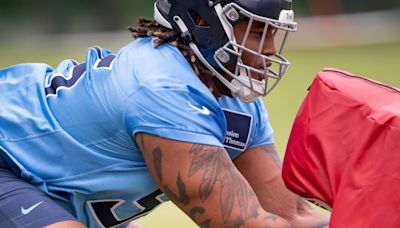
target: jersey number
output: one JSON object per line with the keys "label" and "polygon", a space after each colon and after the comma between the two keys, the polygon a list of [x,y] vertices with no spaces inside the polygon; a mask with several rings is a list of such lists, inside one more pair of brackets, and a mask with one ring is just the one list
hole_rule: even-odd
{"label": "jersey number", "polygon": [[[75,66],[72,69],[70,75],[67,76],[60,74],[53,75],[48,85],[46,85],[45,92],[46,96],[56,96],[58,91],[63,88],[73,88],[76,84],[85,73],[86,71],[86,64],[85,62],[78,65],[78,64],[74,62]],[[93,68],[94,70],[99,69],[109,69],[114,60],[116,56],[111,54],[102,59],[102,57],[100,48],[96,47],[94,49],[97,53],[99,59],[96,63]]]}
{"label": "jersey number", "polygon": [[161,198],[165,195],[159,190],[157,190],[149,195],[137,201],[133,202],[134,205],[142,211],[126,218],[121,219],[117,215],[115,211],[118,207],[126,201],[122,200],[103,200],[89,201],[87,202],[91,211],[95,218],[98,224],[104,227],[114,227],[122,224],[130,220],[136,219],[147,214],[162,202],[166,202]]}

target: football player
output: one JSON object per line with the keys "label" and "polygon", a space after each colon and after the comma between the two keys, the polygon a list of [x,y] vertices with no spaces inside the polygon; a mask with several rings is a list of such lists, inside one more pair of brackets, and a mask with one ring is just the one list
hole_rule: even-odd
{"label": "football player", "polygon": [[97,47],[87,49],[86,62],[80,63],[67,59],[54,69],[45,64],[23,64],[0,70],[1,107],[0,138],[1,159],[0,168],[0,227],[119,227],[148,213],[158,205],[170,199],[195,222],[202,227],[285,227],[289,226],[320,227],[328,224],[328,219],[308,206],[303,200],[286,189],[281,178],[281,163],[275,150],[271,126],[261,97],[269,93],[287,70],[289,63],[281,54],[288,32],[296,31],[291,0],[190,0],[156,0],[154,20],[140,19],[135,27],[130,28],[135,39],[116,53]]}

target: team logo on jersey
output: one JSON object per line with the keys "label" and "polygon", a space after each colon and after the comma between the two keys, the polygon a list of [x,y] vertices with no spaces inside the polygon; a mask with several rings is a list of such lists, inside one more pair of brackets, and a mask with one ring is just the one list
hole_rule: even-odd
{"label": "team logo on jersey", "polygon": [[188,105],[192,108],[201,113],[205,115],[210,115],[210,112],[208,108],[204,106],[200,107],[202,108],[197,107],[189,102],[188,101]]}
{"label": "team logo on jersey", "polygon": [[227,130],[224,143],[225,147],[226,147],[242,151],[244,151],[247,147],[252,125],[252,116],[244,113],[237,112],[230,110],[223,110],[226,118]]}

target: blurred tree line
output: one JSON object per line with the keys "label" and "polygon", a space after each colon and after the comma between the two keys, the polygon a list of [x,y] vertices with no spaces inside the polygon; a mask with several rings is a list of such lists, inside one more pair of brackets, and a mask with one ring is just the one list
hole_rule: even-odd
{"label": "blurred tree line", "polygon": [[16,29],[24,29],[34,33],[38,31],[53,33],[60,33],[111,30],[120,30],[129,25],[133,24],[138,16],[144,16],[148,17],[152,16],[153,1],[147,0],[41,0],[37,1],[33,0],[0,0],[0,25],[4,31]]}
{"label": "blurred tree line", "polygon": [[371,11],[375,11],[391,9],[400,8],[400,0],[337,0],[293,0],[294,7],[297,16],[330,15],[334,14],[347,13],[353,13]]}
{"label": "blurred tree line", "polygon": [[[37,1],[31,0],[0,0],[0,25],[2,29],[0,33],[22,30],[28,33],[57,33],[80,32],[119,30],[134,24],[138,16],[152,17],[153,1],[147,0],[41,0]],[[400,1],[398,0],[334,0],[294,0],[294,6],[297,16],[305,16],[357,12],[388,9],[395,8],[400,8]]]}

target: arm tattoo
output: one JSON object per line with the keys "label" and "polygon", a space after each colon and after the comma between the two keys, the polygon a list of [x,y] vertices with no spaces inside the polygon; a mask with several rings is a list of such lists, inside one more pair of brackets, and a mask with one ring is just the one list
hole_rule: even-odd
{"label": "arm tattoo", "polygon": [[179,194],[174,193],[168,186],[164,185],[163,186],[162,188],[165,194],[172,198],[173,200],[182,204],[187,205],[190,203],[190,199],[186,192],[186,187],[183,181],[182,180],[180,172],[178,172],[178,174],[176,184],[178,188]]}
{"label": "arm tattoo", "polygon": [[[199,145],[194,145],[190,151],[193,157],[189,167],[188,176],[189,178],[196,174],[202,175],[202,179],[199,188],[200,198],[202,202],[206,201],[210,196],[217,185],[220,190],[220,204],[223,221],[226,225],[230,221],[228,226],[239,227],[247,222],[247,220],[252,218],[257,219],[259,216],[258,210],[261,209],[260,205],[252,200],[257,199],[255,194],[241,177],[231,162],[227,157],[223,148],[214,147]],[[180,170],[177,172],[176,183],[178,193],[174,192],[169,186],[164,183],[164,177],[162,172],[163,160],[163,150],[159,147],[152,149],[152,161],[154,166],[156,178],[159,180],[161,190],[175,202],[188,206],[190,203],[190,199],[187,193],[185,184],[182,178]],[[207,211],[202,207],[198,206],[194,206],[188,214],[191,219],[197,223],[200,227],[209,228],[211,223],[211,219],[200,217]],[[232,217],[234,207],[238,207],[237,216]]]}
{"label": "arm tattoo", "polygon": [[158,179],[159,179],[162,191],[173,200],[180,203],[184,205],[188,205],[190,202],[190,200],[186,192],[186,187],[183,181],[182,180],[180,172],[178,172],[176,183],[179,193],[179,194],[174,193],[167,185],[163,184],[162,169],[162,150],[158,147],[157,147],[152,151],[153,159],[153,164],[155,168]]}
{"label": "arm tattoo", "polygon": [[271,224],[275,224],[276,221],[276,225],[271,225],[274,227],[288,228],[292,228],[295,227],[290,224],[285,222],[286,223],[283,223],[283,224],[279,222],[281,218],[279,216],[272,214],[268,214],[265,218],[264,216],[264,220],[270,223]]}
{"label": "arm tattoo", "polygon": [[268,153],[273,159],[275,163],[278,167],[282,168],[282,161],[278,154],[276,149],[274,145],[275,144],[264,144],[266,145],[262,145],[261,148],[264,152]]}
{"label": "arm tattoo", "polygon": [[191,150],[190,153],[194,154],[189,171],[189,177],[194,175],[203,170],[203,175],[202,182],[199,189],[200,197],[203,203],[209,197],[216,184],[219,183],[221,189],[220,192],[220,203],[224,222],[226,223],[230,217],[235,203],[240,207],[240,217],[237,223],[242,224],[251,215],[247,215],[250,195],[247,184],[236,174],[233,164],[229,164],[230,160],[226,159],[225,152],[222,148],[199,145],[194,145]]}
{"label": "arm tattoo", "polygon": [[153,162],[157,176],[161,183],[162,183],[163,180],[161,167],[162,159],[162,152],[160,148],[158,147],[152,151],[153,158]]}
{"label": "arm tattoo", "polygon": [[140,139],[140,143],[143,150],[145,150],[144,135],[145,134],[139,134]]}
{"label": "arm tattoo", "polygon": [[[191,209],[189,213],[189,217],[192,218],[193,221],[197,221],[196,219],[196,215],[197,213],[202,214],[204,214],[205,210],[204,208],[200,207],[195,207]],[[199,226],[202,228],[209,228],[210,226],[211,219],[207,219],[201,222],[199,222]]]}

